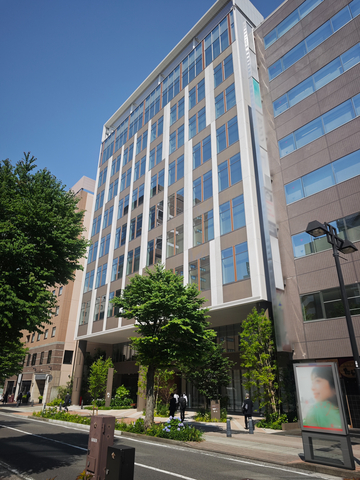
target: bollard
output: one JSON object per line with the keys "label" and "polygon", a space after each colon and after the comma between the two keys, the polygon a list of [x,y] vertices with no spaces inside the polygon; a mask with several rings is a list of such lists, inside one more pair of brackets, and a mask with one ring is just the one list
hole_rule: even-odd
{"label": "bollard", "polygon": [[117,447],[109,446],[107,450],[106,475],[106,480],[133,480],[134,478],[135,448],[126,446]]}
{"label": "bollard", "polygon": [[34,401],[31,401],[31,407],[35,406],[34,405]]}
{"label": "bollard", "polygon": [[227,419],[227,427],[226,434],[227,432],[227,437],[231,437],[232,436],[231,432],[231,428],[230,419]]}
{"label": "bollard", "polygon": [[249,434],[254,434],[254,430],[253,421],[252,417],[250,417],[248,418],[249,428]]}
{"label": "bollard", "polygon": [[43,408],[44,413],[46,410],[46,404],[44,401]]}
{"label": "bollard", "polygon": [[81,409],[83,409],[83,400],[81,400]]}
{"label": "bollard", "polygon": [[61,413],[62,409],[62,402],[60,402],[59,410]]}

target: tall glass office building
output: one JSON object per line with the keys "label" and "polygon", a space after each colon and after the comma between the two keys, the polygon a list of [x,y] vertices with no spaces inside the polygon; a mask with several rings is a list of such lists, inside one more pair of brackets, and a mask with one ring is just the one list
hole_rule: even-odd
{"label": "tall glass office building", "polygon": [[[115,385],[125,384],[136,396],[138,371],[128,338],[134,333],[133,321],[117,317],[110,300],[119,294],[133,276],[160,261],[183,278],[184,283],[196,284],[210,309],[210,321],[225,349],[227,355],[238,363],[232,372],[232,381],[227,390],[231,409],[240,408],[243,396],[239,358],[239,333],[241,323],[254,306],[268,310],[276,287],[283,288],[282,278],[262,115],[253,31],[263,18],[248,0],[218,0],[104,125],[97,177],[91,236],[76,337],[83,352],[92,352],[100,346],[113,359],[117,372]],[[179,378],[178,389],[187,390],[191,406],[196,407],[201,401],[195,389]],[[76,378],[75,390],[79,388]]]}

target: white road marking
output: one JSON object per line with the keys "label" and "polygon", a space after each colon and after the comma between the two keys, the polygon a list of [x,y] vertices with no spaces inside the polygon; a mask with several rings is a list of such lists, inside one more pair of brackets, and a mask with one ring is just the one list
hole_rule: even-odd
{"label": "white road marking", "polygon": [[[216,453],[210,453],[185,447],[167,445],[159,443],[126,437],[123,437],[123,439],[135,442],[179,451],[179,450],[216,458],[221,458],[224,460],[250,465],[257,467],[266,468],[293,473],[300,475],[328,480],[333,480],[340,479],[340,477],[335,477],[330,475],[322,474],[318,472],[311,472],[309,473],[300,471],[296,469],[286,468],[270,464],[260,463],[239,459],[229,457],[229,456]],[[189,477],[186,477],[170,472],[159,470],[153,467],[135,463],[135,465],[162,472],[182,478],[185,480],[196,480]],[[23,433],[48,440],[50,440],[46,437],[19,430],[12,427],[8,427],[4,425],[0,425],[0,427],[8,428],[10,429],[19,431]],[[52,422],[51,425],[56,425],[61,427],[84,432],[84,430],[72,426],[60,425]],[[87,451],[87,448],[80,447],[51,439],[53,441],[59,443],[82,450]],[[30,420],[42,423],[42,421],[30,418],[26,420]],[[12,416],[18,418],[17,414]],[[10,414],[2,414],[8,416]],[[115,438],[119,438],[117,435]]]}
{"label": "white road marking", "polygon": [[174,476],[178,478],[180,478],[184,480],[196,480],[196,479],[178,474],[164,470],[153,467],[147,466],[148,465],[139,464],[135,462],[135,465],[138,466],[152,470]]}
{"label": "white road marking", "polygon": [[0,465],[2,466],[12,473],[13,473],[18,476],[25,480],[35,480],[31,477],[27,476],[23,474],[17,470],[12,468],[7,464],[5,462],[1,462],[0,460]]}

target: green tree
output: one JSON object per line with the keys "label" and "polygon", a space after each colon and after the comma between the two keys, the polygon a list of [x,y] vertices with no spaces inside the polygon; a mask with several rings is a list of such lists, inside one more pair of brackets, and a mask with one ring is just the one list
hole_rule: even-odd
{"label": "green tree", "polygon": [[154,420],[155,397],[154,392],[154,377],[156,368],[173,368],[177,367],[181,370],[183,365],[200,365],[206,353],[210,349],[215,333],[208,328],[207,309],[201,308],[206,299],[199,298],[199,291],[196,285],[183,285],[183,278],[164,268],[162,264],[157,264],[153,269],[146,269],[145,275],[134,275],[120,297],[116,297],[111,301],[122,310],[119,316],[135,320],[136,333],[138,337],[131,337],[132,345],[137,353],[138,364],[147,367],[146,386],[146,405],[145,428],[149,428]]}
{"label": "green tree", "polygon": [[224,356],[224,349],[222,344],[213,344],[213,348],[207,355],[202,365],[198,367],[190,369],[186,368],[185,372],[186,378],[196,386],[200,393],[210,400],[219,400],[221,396],[221,388],[229,385],[231,378],[230,372],[236,362],[231,361],[228,357]]}
{"label": "green tree", "polygon": [[[89,393],[93,399],[93,403],[95,406],[97,399],[105,397],[107,382],[108,372],[109,368],[114,368],[112,360],[110,357],[104,361],[102,357],[101,357],[90,366],[89,382]],[[116,372],[114,369],[114,375]]]}
{"label": "green tree", "polygon": [[0,385],[4,385],[5,380],[13,375],[17,375],[22,372],[25,357],[28,351],[28,349],[24,347],[22,343],[16,340],[5,343],[2,348],[0,358]]}
{"label": "green tree", "polygon": [[243,386],[249,391],[255,386],[255,393],[253,398],[259,400],[261,408],[265,407],[267,415],[278,411],[279,401],[277,394],[278,385],[277,380],[277,367],[273,327],[271,320],[265,314],[263,310],[259,314],[255,307],[252,311],[242,323],[242,331],[239,333],[240,337],[240,366],[246,369],[243,375]]}
{"label": "green tree", "polygon": [[78,200],[73,192],[69,191],[46,169],[36,171],[35,158],[26,153],[24,159],[13,166],[8,159],[0,162],[0,327],[2,334],[0,340],[0,348],[6,343],[20,339],[22,330],[33,332],[41,332],[41,325],[50,323],[49,318],[57,302],[50,291],[57,284],[66,284],[74,278],[74,272],[82,268],[78,260],[85,255],[88,242],[83,236],[83,212],[77,209]]}

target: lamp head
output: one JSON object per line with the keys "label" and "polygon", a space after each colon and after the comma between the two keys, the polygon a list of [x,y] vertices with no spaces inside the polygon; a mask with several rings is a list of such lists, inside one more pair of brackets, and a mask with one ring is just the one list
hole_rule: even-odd
{"label": "lamp head", "polygon": [[338,248],[339,251],[344,254],[348,254],[353,253],[358,250],[349,240],[344,240],[340,248]]}
{"label": "lamp head", "polygon": [[328,232],[325,226],[315,219],[314,221],[309,222],[305,232],[314,237],[319,237],[328,233]]}

